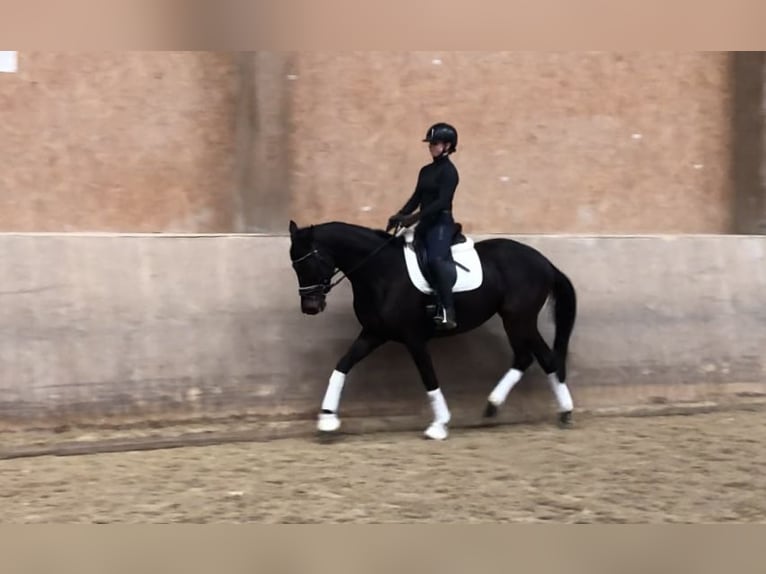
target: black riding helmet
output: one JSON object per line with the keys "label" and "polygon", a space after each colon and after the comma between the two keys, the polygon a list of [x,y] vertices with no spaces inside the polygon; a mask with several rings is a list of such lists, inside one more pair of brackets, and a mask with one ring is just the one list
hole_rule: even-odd
{"label": "black riding helmet", "polygon": [[448,153],[452,153],[457,150],[458,136],[456,129],[452,125],[441,122],[433,125],[429,128],[425,137],[422,141],[430,143],[451,143],[451,148]]}

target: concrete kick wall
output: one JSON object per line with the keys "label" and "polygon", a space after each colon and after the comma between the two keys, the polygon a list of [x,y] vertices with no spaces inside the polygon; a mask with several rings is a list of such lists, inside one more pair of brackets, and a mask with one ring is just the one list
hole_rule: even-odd
{"label": "concrete kick wall", "polygon": [[[331,295],[324,315],[312,317],[301,315],[286,237],[246,236],[139,236],[1,235],[0,240],[0,297],[0,422],[7,427],[246,415],[256,420],[313,419],[334,364],[358,332],[346,281]],[[573,280],[579,292],[579,318],[571,345],[570,385],[579,408],[615,407],[675,400],[705,400],[745,392],[764,392],[766,368],[762,353],[766,346],[766,237],[699,236],[669,237],[527,237],[521,239],[548,254]],[[497,320],[480,330],[432,345],[435,363],[448,400],[462,422],[477,422],[487,394],[510,364],[510,351]],[[361,363],[349,378],[341,405],[343,416],[428,416],[425,395],[413,364],[402,347],[391,343]],[[554,403],[537,366],[512,393],[502,419],[553,416]],[[548,312],[540,320],[546,337],[553,333]]]}

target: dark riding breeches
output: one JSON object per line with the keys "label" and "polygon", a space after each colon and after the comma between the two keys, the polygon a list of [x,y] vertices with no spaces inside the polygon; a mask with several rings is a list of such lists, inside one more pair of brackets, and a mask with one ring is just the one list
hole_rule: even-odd
{"label": "dark riding breeches", "polygon": [[423,233],[423,238],[426,246],[428,267],[433,279],[433,287],[439,302],[445,308],[453,308],[453,300],[452,289],[456,279],[456,270],[451,253],[451,244],[455,229],[454,221],[450,213],[445,212],[438,215],[437,219],[433,223],[429,223],[427,228]]}

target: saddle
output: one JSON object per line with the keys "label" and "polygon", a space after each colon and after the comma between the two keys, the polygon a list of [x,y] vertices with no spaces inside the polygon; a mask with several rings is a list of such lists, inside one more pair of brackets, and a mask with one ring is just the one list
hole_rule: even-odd
{"label": "saddle", "polygon": [[[456,280],[452,289],[453,293],[474,290],[481,286],[483,278],[483,272],[478,254],[475,249],[473,240],[462,233],[462,224],[456,222],[455,229],[451,241],[450,262],[456,266]],[[427,254],[424,242],[416,236],[413,226],[404,231],[404,256],[410,280],[417,289],[425,294],[433,294],[434,292],[431,286],[432,278],[427,263]]]}

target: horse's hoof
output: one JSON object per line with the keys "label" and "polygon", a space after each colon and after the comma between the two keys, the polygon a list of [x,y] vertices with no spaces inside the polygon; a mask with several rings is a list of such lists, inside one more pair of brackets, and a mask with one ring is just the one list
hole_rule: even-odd
{"label": "horse's hoof", "polygon": [[494,417],[498,414],[498,410],[497,406],[490,402],[487,402],[483,415],[486,418],[490,418]]}
{"label": "horse's hoof", "polygon": [[434,440],[444,440],[448,437],[448,433],[446,425],[439,423],[433,423],[425,430],[424,435],[428,438]]}
{"label": "horse's hoof", "polygon": [[317,425],[318,430],[322,432],[334,432],[338,430],[341,425],[340,420],[336,414],[332,413],[320,413],[318,420]]}
{"label": "horse's hoof", "polygon": [[572,415],[572,411],[568,411],[559,414],[558,424],[562,428],[569,428],[573,426]]}

